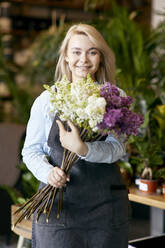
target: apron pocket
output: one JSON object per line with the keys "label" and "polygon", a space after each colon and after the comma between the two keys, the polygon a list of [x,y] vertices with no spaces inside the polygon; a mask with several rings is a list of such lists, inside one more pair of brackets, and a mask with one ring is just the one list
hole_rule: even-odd
{"label": "apron pocket", "polygon": [[130,217],[131,213],[130,204],[128,198],[128,192],[125,185],[111,185],[110,187],[112,199],[112,226],[115,227],[119,227],[129,222]]}

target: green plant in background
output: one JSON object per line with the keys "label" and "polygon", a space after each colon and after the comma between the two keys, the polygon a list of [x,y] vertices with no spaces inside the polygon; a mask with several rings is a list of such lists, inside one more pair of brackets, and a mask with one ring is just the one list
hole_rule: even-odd
{"label": "green plant in background", "polygon": [[0,81],[7,82],[13,80],[13,76],[14,76],[13,72],[13,68],[12,68],[11,64],[8,65],[4,55],[3,50],[2,35],[0,37]]}
{"label": "green plant in background", "polygon": [[[6,84],[10,93],[10,96],[13,107],[13,111],[10,114],[10,118],[11,122],[23,123],[23,124],[27,123],[27,121],[29,117],[30,108],[32,103],[34,99],[31,88],[28,92],[27,87],[23,88],[16,84],[15,76],[19,71],[19,67],[16,66],[13,62],[6,60],[3,51],[2,37],[0,37],[0,80],[5,84]],[[2,113],[3,118],[0,121],[5,121],[5,113]]]}
{"label": "green plant in background", "polygon": [[0,190],[4,190],[9,196],[11,200],[14,204],[23,204],[25,201],[24,197],[22,195],[19,190],[18,191],[15,187],[11,187],[6,185],[0,185]]}
{"label": "green plant in background", "polygon": [[164,21],[160,23],[158,27],[151,31],[151,32],[147,40],[146,41],[146,48],[148,51],[150,55],[152,62],[152,69],[151,73],[152,85],[156,93],[156,96],[161,99],[162,104],[165,104],[165,21]]}
{"label": "green plant in background", "polygon": [[[156,134],[158,127],[156,129],[155,126],[158,125],[155,121],[154,117],[153,119],[152,111],[150,111],[146,113],[144,123],[141,128],[141,132],[140,136],[136,137],[131,137],[129,141],[130,151],[130,156],[129,161],[132,165],[134,167],[135,175],[144,178],[149,179],[153,179],[157,178],[157,172],[159,168],[163,165],[163,156],[161,144],[157,135]],[[156,133],[151,133],[151,131],[154,129]]]}
{"label": "green plant in background", "polygon": [[165,168],[163,167],[162,167],[158,169],[156,173],[156,177],[158,178],[160,182],[164,184],[165,182]]}
{"label": "green plant in background", "polygon": [[22,195],[25,199],[26,200],[31,197],[31,196],[37,192],[39,186],[39,182],[32,174],[27,168],[25,164],[22,161],[18,166],[18,167],[21,171],[21,178],[19,183],[20,185],[19,187]]}
{"label": "green plant in background", "polygon": [[158,127],[155,130],[153,126],[153,130],[155,133],[156,137],[157,137],[162,150],[163,151],[165,152],[165,141],[164,137],[165,131],[165,105],[157,105],[153,110],[153,119],[155,119],[157,123],[156,123]]}
{"label": "green plant in background", "polygon": [[[64,37],[67,28],[69,24],[65,24],[62,16],[59,27],[51,26],[49,30],[42,32],[36,39],[30,48],[29,48],[31,55],[26,63],[23,68],[18,66],[13,62],[6,60],[3,51],[3,46],[0,38],[0,80],[4,82],[8,87],[11,96],[11,100],[14,107],[9,119],[13,122],[16,122],[26,124],[29,118],[30,109],[33,102],[36,97],[43,89],[41,84],[46,82],[53,81],[54,74],[56,62],[58,54],[58,49],[60,44]],[[16,81],[16,75],[21,75],[25,76],[25,80],[23,85],[19,85]],[[4,116],[1,121],[5,120],[5,116],[2,112],[0,116]]]}
{"label": "green plant in background", "polygon": [[[147,36],[145,31],[134,22],[135,12],[129,13],[126,8],[117,5],[115,1],[111,1],[111,10],[101,13],[100,17],[94,20],[94,24],[104,36],[109,45],[115,53],[116,57],[118,85],[135,99],[135,108],[141,111],[145,116],[146,121],[139,137],[136,137],[129,140],[128,145],[130,149],[130,157],[129,162],[132,164],[135,174],[141,175],[145,171],[144,177],[157,177],[157,172],[163,163],[165,147],[164,135],[165,131],[164,115],[165,93],[165,22],[161,23],[156,29],[147,31]],[[94,6],[93,2],[98,2],[93,0],[86,2],[92,2],[93,6]]]}
{"label": "green plant in background", "polygon": [[52,82],[54,78],[54,74],[58,56],[58,51],[62,41],[64,39],[65,33],[68,28],[70,24],[64,24],[64,17],[62,17],[59,25],[57,28],[56,24],[52,25],[49,29],[40,33],[36,38],[29,49],[31,54],[24,67],[24,75],[25,73],[27,79],[31,84],[32,85],[36,83],[40,83],[40,84]]}
{"label": "green plant in background", "polygon": [[100,17],[93,22],[97,29],[102,33],[110,47],[112,48],[116,56],[117,72],[117,84],[123,89],[130,95],[134,97],[135,101],[136,108],[141,108],[140,104],[140,100],[144,100],[149,104],[154,100],[155,94],[153,90],[150,86],[150,75],[152,68],[152,62],[147,49],[145,45],[145,36],[143,33],[141,28],[137,25],[133,19],[136,15],[135,11],[129,15],[127,8],[119,6],[114,2],[116,1],[111,1],[112,8],[108,11],[103,12]]}
{"label": "green plant in background", "polygon": [[130,155],[130,160],[129,160],[132,165],[136,167],[135,169],[136,171],[136,176],[138,176],[147,179],[151,179],[156,178],[158,168],[163,164],[163,160],[160,147],[158,146],[156,142],[151,144],[146,140],[143,138],[138,137],[136,140],[134,140],[132,145],[135,153]]}
{"label": "green plant in background", "polygon": [[[13,71],[12,71],[10,66],[8,66],[6,60],[4,56],[3,50],[2,35],[0,37],[0,85],[2,82],[6,83],[10,82],[13,78]],[[0,121],[3,121],[5,118],[5,114],[2,107],[0,109]],[[2,106],[2,101],[0,98],[0,103]]]}

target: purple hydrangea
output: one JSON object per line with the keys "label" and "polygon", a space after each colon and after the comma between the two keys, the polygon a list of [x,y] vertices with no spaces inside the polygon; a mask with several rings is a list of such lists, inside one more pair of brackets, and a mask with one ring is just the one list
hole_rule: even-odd
{"label": "purple hydrangea", "polygon": [[120,93],[116,86],[112,85],[108,82],[101,87],[100,91],[100,95],[105,98],[107,104],[106,107],[106,112],[104,115],[103,121],[102,122],[98,124],[98,127],[104,135],[113,131],[119,135],[124,134],[128,137],[132,134],[133,135],[137,135],[139,127],[140,127],[144,120],[143,116],[140,113],[138,114],[134,112],[129,109],[133,101],[133,99],[129,96],[124,97],[120,96]]}

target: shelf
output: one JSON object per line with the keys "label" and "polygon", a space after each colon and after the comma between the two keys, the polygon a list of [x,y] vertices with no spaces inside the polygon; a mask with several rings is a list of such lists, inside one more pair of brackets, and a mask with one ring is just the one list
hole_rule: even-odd
{"label": "shelf", "polygon": [[74,0],[71,1],[67,0],[37,0],[39,1],[35,0],[10,0],[10,2],[14,4],[14,3],[17,4],[21,5],[21,4],[23,5],[36,6],[51,7],[69,8],[73,8],[82,9],[84,5],[84,0],[78,0],[80,1]]}

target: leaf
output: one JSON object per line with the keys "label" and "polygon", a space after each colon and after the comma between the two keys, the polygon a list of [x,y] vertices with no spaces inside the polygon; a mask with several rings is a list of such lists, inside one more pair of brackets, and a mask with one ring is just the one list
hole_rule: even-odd
{"label": "leaf", "polygon": [[144,116],[144,121],[142,125],[141,124],[141,128],[147,128],[147,127],[149,123],[150,118],[149,120],[150,114],[150,110],[148,111],[147,112]]}

